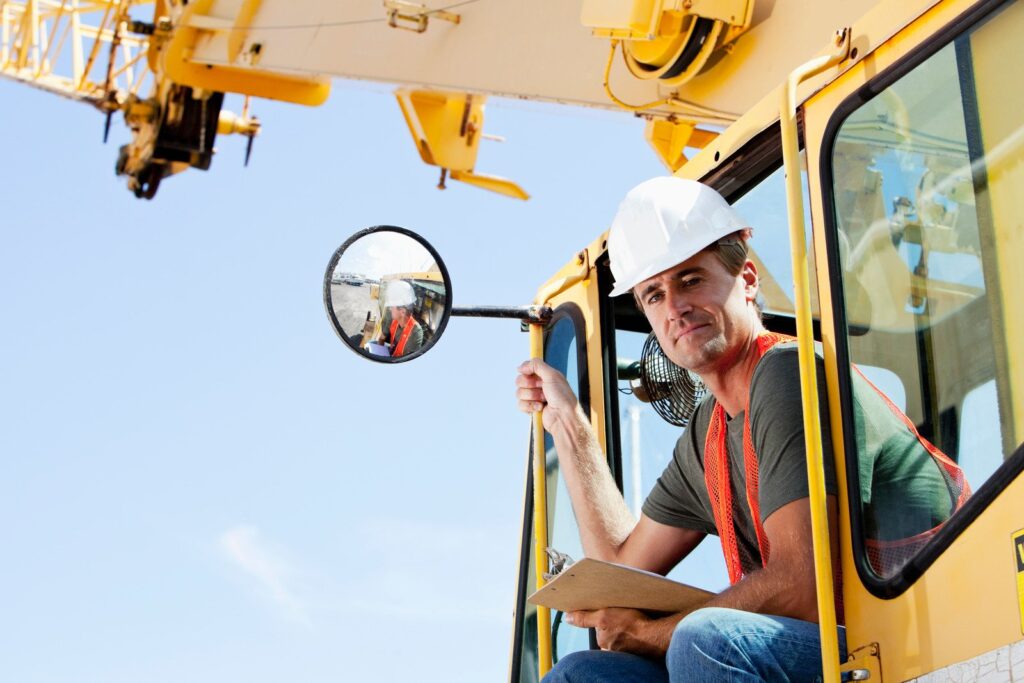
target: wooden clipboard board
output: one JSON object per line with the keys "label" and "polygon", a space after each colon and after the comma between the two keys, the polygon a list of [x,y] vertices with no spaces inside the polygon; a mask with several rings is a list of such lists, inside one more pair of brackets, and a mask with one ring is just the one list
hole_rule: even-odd
{"label": "wooden clipboard board", "polygon": [[626,607],[644,610],[676,613],[696,610],[713,597],[714,593],[674,581],[650,572],[590,558],[584,558],[568,567],[527,599],[529,603],[563,611],[602,609],[609,607]]}

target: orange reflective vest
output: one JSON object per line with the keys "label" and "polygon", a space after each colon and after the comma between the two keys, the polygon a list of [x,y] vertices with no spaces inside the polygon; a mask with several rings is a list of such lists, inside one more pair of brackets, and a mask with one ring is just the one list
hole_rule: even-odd
{"label": "orange reflective vest", "polygon": [[402,330],[400,338],[396,341],[396,334],[399,324],[397,320],[392,321],[389,332],[389,337],[392,343],[392,348],[391,357],[397,357],[403,355],[408,338],[419,323],[414,318],[410,317]]}
{"label": "orange reflective vest", "polygon": [[[738,582],[744,575],[733,516],[733,496],[726,440],[727,433],[725,409],[716,401],[706,436],[704,455],[705,481],[717,530],[719,534],[731,584]],[[759,510],[758,458],[752,443],[748,397],[744,415],[743,458],[746,480],[746,498],[753,522],[763,566],[767,566],[770,553],[770,545],[763,528]],[[869,561],[878,573],[886,575],[899,566],[922,546],[940,529],[941,525],[906,539],[887,541],[867,539]],[[942,469],[947,485],[957,494],[954,512],[959,509],[970,495],[970,489],[959,466],[919,434],[913,423],[883,392],[868,382],[894,414],[903,422]],[[794,337],[773,333],[764,333],[755,340],[758,362],[768,350],[779,343],[795,341]],[[867,382],[866,377],[854,366],[855,371]]]}

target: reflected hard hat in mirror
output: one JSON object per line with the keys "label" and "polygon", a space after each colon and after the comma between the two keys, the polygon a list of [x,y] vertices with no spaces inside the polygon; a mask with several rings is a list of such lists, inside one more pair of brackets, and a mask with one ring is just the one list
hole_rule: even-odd
{"label": "reflected hard hat in mirror", "polygon": [[324,282],[324,303],[330,321],[343,342],[362,356],[380,362],[396,363],[416,358],[431,348],[443,332],[451,312],[451,284],[447,270],[434,248],[419,235],[406,229],[393,226],[375,226],[358,232],[343,243],[334,253],[327,267]]}

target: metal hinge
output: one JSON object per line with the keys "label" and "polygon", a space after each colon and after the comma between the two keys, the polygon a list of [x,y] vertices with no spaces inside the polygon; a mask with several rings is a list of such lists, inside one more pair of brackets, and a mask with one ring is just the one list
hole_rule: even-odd
{"label": "metal hinge", "polygon": [[875,683],[879,683],[882,679],[878,643],[873,643],[857,649],[849,653],[846,663],[840,667],[842,681],[865,681],[869,680]]}
{"label": "metal hinge", "polygon": [[433,10],[425,6],[403,0],[384,0],[383,4],[387,12],[389,27],[421,33],[426,31],[429,18],[433,18],[459,24],[461,19],[460,15],[443,10]]}

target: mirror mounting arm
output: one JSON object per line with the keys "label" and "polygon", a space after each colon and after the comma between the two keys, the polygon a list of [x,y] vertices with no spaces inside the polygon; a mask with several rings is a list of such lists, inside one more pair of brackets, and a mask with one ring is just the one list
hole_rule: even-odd
{"label": "mirror mounting arm", "polygon": [[554,310],[549,306],[542,306],[532,305],[515,307],[491,306],[457,307],[453,307],[451,312],[452,316],[492,318],[501,318],[518,319],[527,323],[543,325],[550,321]]}

